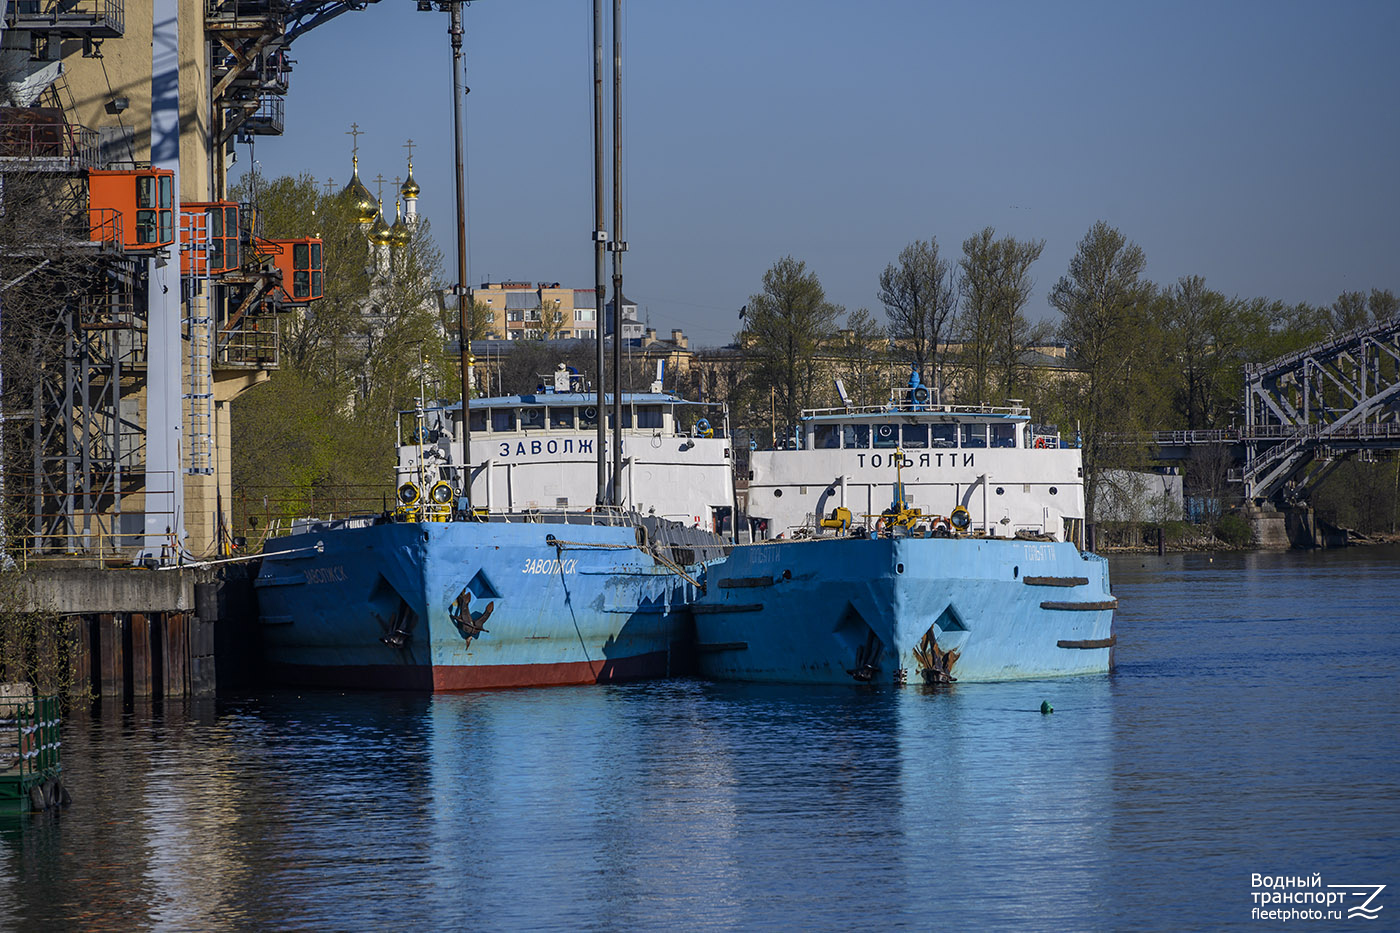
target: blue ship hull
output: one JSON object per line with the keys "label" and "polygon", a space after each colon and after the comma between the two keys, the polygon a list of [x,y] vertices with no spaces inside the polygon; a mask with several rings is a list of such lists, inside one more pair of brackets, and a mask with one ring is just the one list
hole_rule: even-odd
{"label": "blue ship hull", "polygon": [[970,538],[839,538],[739,546],[725,564],[712,572],[709,592],[694,606],[700,672],[712,678],[806,683],[995,681],[1104,672],[1112,668],[1113,612],[1106,561],[1066,543]]}
{"label": "blue ship hull", "polygon": [[687,655],[693,639],[687,608],[697,587],[638,548],[633,527],[553,523],[387,522],[356,527],[330,526],[268,542],[256,583],[269,676],[276,680],[314,685],[443,690],[590,683],[667,675]]}

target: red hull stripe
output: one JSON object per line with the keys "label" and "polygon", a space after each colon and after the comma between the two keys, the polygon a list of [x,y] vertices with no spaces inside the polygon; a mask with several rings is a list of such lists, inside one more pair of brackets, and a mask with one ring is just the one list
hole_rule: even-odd
{"label": "red hull stripe", "polygon": [[291,664],[271,664],[268,669],[270,679],[279,682],[318,686],[369,689],[393,689],[442,691],[592,684],[665,677],[676,672],[670,669],[667,652],[662,651],[628,658],[546,664],[458,666],[396,665],[350,665],[326,666]]}

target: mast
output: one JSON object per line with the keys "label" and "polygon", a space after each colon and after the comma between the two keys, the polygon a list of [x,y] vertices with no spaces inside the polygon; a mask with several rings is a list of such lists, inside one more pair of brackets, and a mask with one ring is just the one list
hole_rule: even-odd
{"label": "mast", "polygon": [[612,105],[613,127],[613,165],[612,184],[613,206],[612,278],[614,311],[613,357],[613,400],[612,503],[620,505],[621,462],[622,454],[621,416],[622,410],[620,375],[622,328],[622,254],[626,249],[626,242],[622,239],[621,194],[622,154],[621,129],[621,51],[620,38],[621,0],[613,0],[612,30],[613,46],[613,88]]}
{"label": "mast", "polygon": [[607,439],[606,427],[607,415],[605,392],[604,325],[605,321],[605,254],[607,239],[605,224],[603,180],[603,153],[602,0],[593,0],[593,33],[594,55],[593,71],[594,93],[593,109],[594,121],[594,190],[595,222],[593,234],[595,261],[595,308],[597,383],[597,484],[596,505],[605,505],[608,499],[606,443]]}
{"label": "mast", "polygon": [[462,102],[464,95],[462,76],[462,49],[463,25],[461,0],[457,0],[450,5],[450,32],[452,52],[455,159],[457,276],[456,298],[459,312],[459,341],[462,388],[462,493],[468,517],[474,515],[471,498],[471,434],[469,408],[471,394],[472,362],[470,346],[474,311],[472,297],[467,287]]}

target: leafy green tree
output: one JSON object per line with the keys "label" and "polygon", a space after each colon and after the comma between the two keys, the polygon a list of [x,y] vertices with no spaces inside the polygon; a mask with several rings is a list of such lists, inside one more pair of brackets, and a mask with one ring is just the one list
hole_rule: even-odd
{"label": "leafy green tree", "polygon": [[305,308],[282,315],[281,352],[283,361],[302,370],[315,370],[328,378],[347,378],[359,369],[352,347],[361,331],[364,298],[370,288],[373,269],[369,246],[348,199],[338,194],[325,194],[309,174],[266,179],[250,172],[231,190],[231,197],[253,205],[255,233],[270,239],[318,236],[323,240],[323,297]]}
{"label": "leafy green tree", "polygon": [[889,264],[880,276],[878,296],[886,311],[889,338],[899,350],[910,355],[912,364],[926,383],[941,378],[941,366],[949,334],[955,323],[958,296],[955,267],[941,256],[936,238],[926,241],[916,240],[900,252],[897,264]]}
{"label": "leafy green tree", "polygon": [[1333,332],[1341,333],[1390,318],[1400,311],[1400,301],[1391,290],[1372,289],[1369,294],[1362,291],[1347,291],[1340,294],[1330,307],[1330,316]]}
{"label": "leafy green tree", "polygon": [[818,372],[818,353],[831,343],[835,330],[835,322],[844,310],[828,301],[816,274],[807,270],[805,263],[788,256],[778,261],[764,274],[762,291],[750,297],[747,306],[747,327],[741,342],[748,342],[758,364],[751,378],[757,395],[767,395],[781,424],[794,424],[802,408],[810,407]]}
{"label": "leafy green tree", "polygon": [[1032,327],[1023,314],[1033,286],[1029,268],[1039,258],[1045,245],[1043,240],[1019,241],[1009,235],[997,239],[993,228],[988,227],[964,241],[960,271],[962,361],[968,375],[963,389],[968,401],[987,403],[999,388],[1005,395],[1017,392],[1025,377],[1024,350],[1046,332]]}
{"label": "leafy green tree", "polygon": [[1382,290],[1372,289],[1369,299],[1369,306],[1372,319],[1379,322],[1400,314],[1400,299],[1389,289]]}
{"label": "leafy green tree", "polygon": [[1250,327],[1252,316],[1244,302],[1230,299],[1206,286],[1201,276],[1185,276],[1162,293],[1157,303],[1157,311],[1166,341],[1167,356],[1175,365],[1177,412],[1189,429],[1221,427],[1228,422],[1242,392],[1242,370],[1250,330],[1268,326],[1266,320]]}
{"label": "leafy green tree", "polygon": [[1371,323],[1366,293],[1359,291],[1348,291],[1340,294],[1331,307],[1331,321],[1334,333],[1343,333]]}
{"label": "leafy green tree", "polygon": [[1143,249],[1108,224],[1098,220],[1079,243],[1066,275],[1060,278],[1050,292],[1049,303],[1063,314],[1060,335],[1068,343],[1084,377],[1072,385],[1070,408],[1082,426],[1087,517],[1092,523],[1097,474],[1112,458],[1106,433],[1132,430],[1135,426],[1132,386],[1135,367],[1141,372],[1151,345],[1141,339],[1152,287],[1140,279],[1147,263]]}
{"label": "leafy green tree", "polygon": [[[255,230],[266,238],[322,237],[324,297],[283,316],[281,365],[268,382],[249,391],[232,406],[236,521],[267,519],[323,511],[378,507],[376,491],[392,485],[397,411],[412,408],[419,395],[455,397],[461,390],[455,359],[446,358],[441,259],[425,218],[399,230],[408,234],[386,250],[372,250],[347,198],[322,193],[309,176],[266,180],[252,174],[245,177],[233,195],[255,205]],[[331,496],[364,500],[354,504],[330,502]]]}

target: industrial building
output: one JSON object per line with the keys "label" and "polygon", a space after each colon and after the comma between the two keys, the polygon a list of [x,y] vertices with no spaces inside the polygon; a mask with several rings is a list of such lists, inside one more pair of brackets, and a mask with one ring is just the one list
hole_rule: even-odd
{"label": "industrial building", "polygon": [[236,141],[283,131],[283,102],[291,82],[290,42],[303,31],[365,3],[291,2],[287,0],[0,0],[0,347],[4,348],[0,384],[0,447],[4,460],[0,536],[7,551],[28,561],[171,562],[226,554],[230,548],[229,404],[279,366],[278,316],[308,307],[322,292],[321,242],[313,236],[274,240],[263,237],[254,213],[228,198],[228,174]]}

